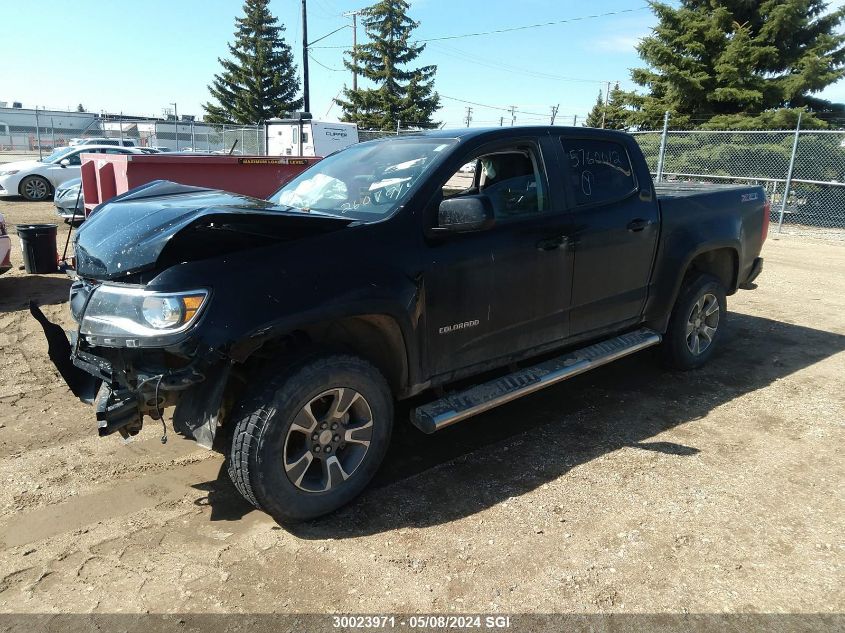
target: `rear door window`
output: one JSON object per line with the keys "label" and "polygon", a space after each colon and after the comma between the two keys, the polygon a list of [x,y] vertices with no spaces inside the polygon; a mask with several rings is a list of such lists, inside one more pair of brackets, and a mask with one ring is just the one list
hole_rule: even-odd
{"label": "rear door window", "polygon": [[601,139],[573,138],[562,138],[568,169],[567,183],[572,193],[576,206],[583,206],[603,204],[623,199],[636,190],[636,181],[629,156],[623,144],[613,141]]}

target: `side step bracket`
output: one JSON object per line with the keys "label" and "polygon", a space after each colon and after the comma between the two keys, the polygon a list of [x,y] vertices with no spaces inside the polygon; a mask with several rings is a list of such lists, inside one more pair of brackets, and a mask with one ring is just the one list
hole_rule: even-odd
{"label": "side step bracket", "polygon": [[430,434],[460,421],[539,390],[646,348],[659,344],[662,338],[660,334],[648,329],[642,329],[602,341],[482,384],[471,387],[463,391],[450,393],[442,398],[416,408],[412,413],[412,423],[423,432]]}

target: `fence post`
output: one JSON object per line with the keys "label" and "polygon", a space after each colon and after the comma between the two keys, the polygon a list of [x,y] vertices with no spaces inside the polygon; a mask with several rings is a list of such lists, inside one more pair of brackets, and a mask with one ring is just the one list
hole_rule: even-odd
{"label": "fence post", "polygon": [[38,114],[38,106],[35,106],[36,131],[37,140],[39,153],[39,159],[43,158],[40,130],[40,126]]}
{"label": "fence post", "polygon": [[778,233],[781,232],[787,203],[791,185],[800,132],[801,120],[803,111],[800,111],[798,117],[791,156],[787,174],[778,223]]}
{"label": "fence post", "polygon": [[657,166],[656,181],[657,183],[662,182],[664,166],[664,160],[668,134],[668,128],[670,115],[669,111],[666,111],[664,117],[664,123],[662,132]]}
{"label": "fence post", "polygon": [[[269,156],[269,138],[268,125],[266,119],[263,124],[264,140],[264,156]],[[313,128],[312,131],[313,133]]]}

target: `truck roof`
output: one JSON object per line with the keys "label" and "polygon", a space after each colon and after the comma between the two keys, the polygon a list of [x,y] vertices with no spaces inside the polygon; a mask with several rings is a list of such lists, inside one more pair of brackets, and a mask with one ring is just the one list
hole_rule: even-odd
{"label": "truck roof", "polygon": [[412,136],[420,136],[466,140],[483,137],[500,138],[517,137],[527,135],[540,135],[553,133],[562,134],[587,134],[591,136],[611,136],[616,137],[623,136],[628,137],[626,133],[614,130],[567,126],[519,126],[445,129],[431,130],[402,134],[401,137]]}

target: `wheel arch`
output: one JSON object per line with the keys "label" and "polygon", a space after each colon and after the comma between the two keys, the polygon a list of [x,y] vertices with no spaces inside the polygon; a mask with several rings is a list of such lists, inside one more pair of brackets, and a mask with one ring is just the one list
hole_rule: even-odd
{"label": "wheel arch", "polygon": [[372,313],[341,316],[304,324],[284,332],[277,332],[264,338],[261,343],[238,360],[247,369],[270,359],[276,362],[281,358],[294,358],[313,349],[324,349],[349,352],[370,362],[383,374],[395,396],[401,396],[407,389],[410,382],[409,356],[405,337],[401,327],[395,317],[385,314]]}
{"label": "wheel arch", "polygon": [[301,330],[312,343],[326,347],[346,349],[372,363],[384,376],[394,394],[401,393],[409,383],[409,367],[407,349],[401,328],[393,317],[382,314],[362,314],[327,321],[306,326]]}
{"label": "wheel arch", "polygon": [[[738,287],[739,261],[739,253],[737,245],[733,242],[704,245],[689,254],[678,268],[670,287],[671,291],[663,284],[664,290],[657,295],[665,298],[659,300],[657,314],[652,310],[645,320],[646,325],[660,332],[666,332],[671,314],[682,288],[695,274],[700,273],[712,274],[722,282],[727,296],[735,293]],[[668,268],[663,268],[664,275],[668,272]]]}
{"label": "wheel arch", "polygon": [[699,273],[706,273],[717,277],[722,283],[727,294],[735,294],[738,284],[739,254],[734,247],[726,246],[703,251],[694,256],[687,265],[678,290],[687,280],[692,275]]}

